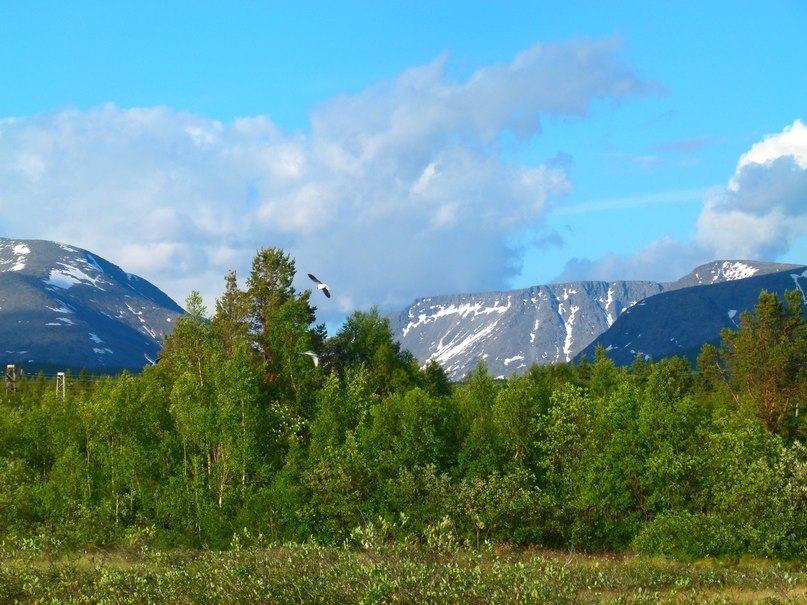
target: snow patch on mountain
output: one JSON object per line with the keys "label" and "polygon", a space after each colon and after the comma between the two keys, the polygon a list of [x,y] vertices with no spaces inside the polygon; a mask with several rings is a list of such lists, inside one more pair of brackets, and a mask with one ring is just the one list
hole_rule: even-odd
{"label": "snow patch on mountain", "polygon": [[540,320],[536,319],[532,330],[530,333],[530,344],[534,344],[536,336],[540,327]]}
{"label": "snow patch on mountain", "polygon": [[78,284],[87,284],[97,288],[103,290],[98,284],[101,280],[96,277],[92,277],[74,265],[63,263],[58,264],[62,267],[51,269],[47,280],[43,280],[45,284],[66,290]]}
{"label": "snow patch on mountain", "polygon": [[103,268],[100,265],[92,254],[88,253],[87,252],[86,257],[87,262],[98,272],[103,274],[104,272]]}
{"label": "snow patch on mountain", "polygon": [[[430,323],[447,316],[456,315],[460,319],[464,319],[470,315],[477,316],[482,316],[494,313],[500,314],[505,312],[510,309],[511,303],[510,297],[508,296],[506,305],[501,305],[498,300],[491,306],[485,306],[483,301],[478,301],[475,303],[467,303],[459,305],[452,304],[447,306],[438,305],[434,305],[428,308],[431,313],[419,313],[416,321],[411,321],[402,329],[405,336],[409,331],[422,325]],[[411,308],[410,310],[410,317],[414,317]],[[430,300],[426,298],[424,302]]]}
{"label": "snow patch on mountain", "polygon": [[453,359],[467,352],[477,343],[481,341],[492,333],[496,326],[495,322],[487,325],[482,326],[470,334],[462,334],[454,337],[446,344],[442,339],[437,345],[437,351],[432,355],[432,359],[436,360],[442,367],[450,366],[449,362]]}
{"label": "snow patch on mountain", "polygon": [[76,325],[74,321],[69,318],[63,317],[57,317],[54,321],[50,322],[45,322],[47,323],[44,325],[53,326]]}
{"label": "snow patch on mountain", "polygon": [[56,313],[71,314],[75,314],[75,309],[69,305],[58,299],[54,299],[58,306],[46,306],[46,309],[50,310]]}
{"label": "snow patch on mountain", "polygon": [[566,336],[563,351],[567,362],[571,360],[571,353],[574,340],[573,328],[574,326],[576,315],[580,308],[579,306],[571,306],[570,313],[568,318],[565,322]]}
{"label": "snow patch on mountain", "polygon": [[[616,319],[616,315],[613,311],[614,301],[614,289],[610,284],[609,287],[606,300],[604,302],[604,308],[606,315],[607,325],[610,327]],[[602,299],[599,300],[602,302]]]}
{"label": "snow patch on mountain", "polygon": [[523,353],[520,353],[512,357],[506,358],[503,362],[505,366],[509,366],[511,364],[516,361],[522,361],[526,358],[525,357]]}
{"label": "snow patch on mountain", "polygon": [[807,305],[807,296],[805,296],[805,292],[800,283],[799,280],[800,277],[807,277],[807,271],[805,271],[800,274],[790,274],[790,275],[794,282],[796,287],[802,295],[803,304]]}
{"label": "snow patch on mountain", "polygon": [[27,244],[10,240],[6,240],[4,243],[0,243],[0,271],[20,271],[24,269],[26,264],[26,258],[30,253],[30,249]]}
{"label": "snow patch on mountain", "polygon": [[[727,261],[722,264],[721,269],[723,280],[730,281],[747,278],[752,276],[759,272],[757,268],[742,262],[733,262]],[[713,276],[712,283],[719,281],[719,276]]]}
{"label": "snow patch on mountain", "polygon": [[704,284],[743,279],[754,275],[760,270],[754,266],[741,261],[724,261],[721,263],[712,263],[695,270],[694,275],[700,284]]}

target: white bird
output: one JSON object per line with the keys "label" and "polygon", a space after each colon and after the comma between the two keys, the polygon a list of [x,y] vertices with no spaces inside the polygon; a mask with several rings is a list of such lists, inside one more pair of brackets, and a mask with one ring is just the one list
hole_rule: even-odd
{"label": "white bird", "polygon": [[318,367],[319,363],[319,359],[318,355],[314,352],[309,350],[302,353],[302,354],[310,356],[313,361],[315,367]]}
{"label": "white bird", "polygon": [[150,365],[155,366],[157,365],[157,361],[153,360],[145,353],[144,354],[145,359],[149,362]]}
{"label": "white bird", "polygon": [[318,279],[312,274],[308,273],[309,278],[316,284],[318,289],[324,293],[326,297],[330,298],[331,296],[330,292],[328,288],[328,285],[322,282]]}

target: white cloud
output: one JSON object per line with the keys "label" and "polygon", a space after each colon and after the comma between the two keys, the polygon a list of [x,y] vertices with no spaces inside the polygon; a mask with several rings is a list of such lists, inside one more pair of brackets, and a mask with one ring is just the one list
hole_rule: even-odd
{"label": "white cloud", "polygon": [[739,259],[776,261],[789,252],[807,232],[807,127],[797,120],[780,133],[767,136],[740,157],[734,174],[725,188],[713,191],[705,197],[693,239],[685,243],[666,239],[652,243],[632,256],[610,255],[595,261],[576,259],[568,264],[560,279],[641,279],[668,280],[680,277],[699,264],[718,259]]}
{"label": "white cloud", "polygon": [[[465,81],[452,81],[446,74],[447,55],[355,94],[333,98],[312,110],[310,134],[285,132],[263,116],[244,117],[228,124],[163,107],[124,109],[111,104],[86,112],[70,110],[0,121],[0,215],[8,237],[53,239],[84,247],[148,279],[181,303],[192,289],[201,291],[210,310],[223,289],[224,274],[233,267],[245,279],[258,247],[281,246],[295,258],[300,276],[311,270],[331,284],[337,309],[319,304],[324,320],[374,303],[389,311],[423,295],[506,287],[508,278],[519,270],[522,252],[507,244],[513,235],[541,223],[547,208],[570,188],[564,167],[552,164],[532,166],[501,158],[504,131],[526,140],[539,134],[543,114],[585,115],[593,101],[655,92],[658,88],[639,79],[617,60],[618,41],[576,41],[535,46],[518,54],[511,63],[481,67]],[[311,287],[301,278],[299,288]]]}
{"label": "white cloud", "polygon": [[[783,157],[791,157],[801,169],[807,169],[807,128],[798,118],[792,125],[788,126],[780,133],[767,136],[760,142],[753,145],[751,149],[740,157],[737,168],[738,172],[747,166],[755,164],[764,165]],[[733,190],[738,186],[732,178],[729,188]]]}
{"label": "white cloud", "polygon": [[725,191],[706,202],[699,218],[695,241],[703,247],[711,248],[717,257],[726,257],[774,260],[788,251],[796,239],[804,234],[807,227],[807,128],[797,119],[792,125],[785,128],[781,133],[767,136],[762,142],[757,143],[739,159],[736,170]]}

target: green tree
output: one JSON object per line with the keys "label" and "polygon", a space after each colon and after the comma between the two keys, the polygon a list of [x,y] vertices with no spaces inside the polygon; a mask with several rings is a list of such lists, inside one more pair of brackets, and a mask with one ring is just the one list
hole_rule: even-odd
{"label": "green tree", "polygon": [[512,465],[534,469],[536,464],[536,453],[534,448],[536,420],[543,410],[541,403],[539,385],[527,375],[520,377],[512,377],[503,388],[499,390],[492,408],[492,420],[496,430],[497,443],[503,454],[503,458],[509,459]]}
{"label": "green tree", "polygon": [[239,289],[237,283],[237,273],[231,269],[225,278],[225,291],[222,297],[217,300],[215,314],[212,320],[213,332],[221,339],[226,355],[232,355],[237,342],[246,340],[249,330],[249,322],[250,316],[249,299],[247,293]]}
{"label": "green tree", "polygon": [[800,433],[802,421],[798,414],[806,393],[805,384],[807,377],[807,327],[804,320],[804,303],[800,291],[786,291],[784,305],[774,293],[762,292],[752,314],[748,312],[741,313],[739,330],[723,330],[721,354],[726,366],[720,368],[733,399],[739,405],[749,405],[769,430],[792,438]]}
{"label": "green tree", "polygon": [[590,367],[589,392],[596,397],[603,397],[610,393],[617,383],[619,379],[619,371],[614,364],[608,357],[603,347],[599,344],[595,350],[594,362]]}
{"label": "green tree", "polygon": [[348,370],[343,378],[337,373],[330,374],[321,390],[317,391],[317,412],[311,424],[309,453],[314,458],[321,456],[326,447],[335,447],[343,444],[348,433],[357,433],[367,420],[371,406],[378,400],[378,396],[373,393],[367,369],[361,368],[357,370]]}
{"label": "green tree", "polygon": [[263,403],[262,424],[258,429],[267,438],[261,455],[264,461],[275,471],[281,468],[288,448],[307,439],[307,424],[315,414],[315,393],[322,379],[322,368],[315,367],[306,351],[320,351],[324,335],[324,326],[312,327],[315,317],[315,309],[309,303],[311,291],[297,292],[292,285],[296,272],[294,260],[279,248],[260,249],[254,258],[247,286],[247,294],[250,311],[250,338],[257,357],[262,377],[261,399]]}
{"label": "green tree", "polygon": [[576,526],[576,540],[588,540],[589,548],[622,549],[633,538],[646,511],[645,498],[641,482],[646,451],[638,435],[637,425],[641,407],[641,393],[633,380],[623,376],[605,397],[594,401],[591,416],[590,448],[585,451],[580,462],[580,492],[576,507],[580,512],[575,516],[588,520]]}
{"label": "green tree", "polygon": [[539,540],[544,520],[544,503],[540,492],[534,485],[534,479],[528,471],[522,468],[515,468],[504,474],[495,471],[486,477],[464,477],[455,488],[452,509],[460,527],[466,526],[473,536],[477,549],[482,539],[498,542],[534,543]]}
{"label": "green tree", "polygon": [[449,396],[452,392],[452,388],[451,383],[445,371],[442,367],[435,359],[431,359],[427,363],[423,370],[424,378],[423,388],[431,395],[435,397]]}
{"label": "green tree", "polygon": [[711,428],[711,414],[708,404],[702,403],[702,398],[693,396],[693,375],[688,362],[681,358],[671,358],[653,364],[645,387],[642,392],[637,420],[636,439],[643,449],[644,466],[641,476],[642,507],[646,516],[653,516],[672,509],[687,509],[697,506],[702,487],[704,436]]}
{"label": "green tree", "polygon": [[155,500],[163,482],[173,467],[163,448],[167,435],[173,431],[173,423],[167,408],[167,394],[151,372],[147,378],[139,378],[125,371],[120,377],[100,380],[91,393],[82,396],[73,404],[75,416],[80,419],[84,432],[76,442],[83,459],[81,467],[85,471],[80,484],[85,494],[85,501],[109,512],[109,520],[116,528],[134,525],[141,518],[153,516]]}
{"label": "green tree", "polygon": [[247,293],[250,307],[251,335],[262,363],[265,382],[278,390],[281,397],[287,397],[290,389],[297,393],[295,379],[298,370],[302,371],[304,361],[310,366],[310,360],[301,358],[301,354],[315,344],[315,331],[310,330],[315,318],[314,310],[309,303],[310,291],[297,293],[292,285],[296,272],[294,260],[279,248],[265,248],[258,251],[253,261],[251,272],[247,282]]}
{"label": "green tree", "polygon": [[412,468],[419,466],[434,465],[438,471],[447,471],[455,462],[457,453],[456,414],[452,403],[446,398],[434,399],[418,387],[408,391],[389,395],[370,409],[372,423],[362,435],[365,456],[376,459],[376,468],[381,479],[396,475],[398,467]]}
{"label": "green tree", "polygon": [[536,421],[536,445],[540,458],[540,466],[544,476],[543,482],[548,506],[547,539],[553,542],[586,548],[590,547],[590,520],[586,514],[585,499],[580,496],[584,484],[581,480],[586,466],[589,462],[592,450],[596,451],[597,445],[592,439],[593,409],[582,388],[571,384],[563,384],[552,395],[549,410]]}
{"label": "green tree", "polygon": [[225,355],[224,344],[214,333],[210,322],[204,318],[204,308],[195,292],[188,300],[188,315],[182,318],[167,341],[159,364],[154,370],[163,375],[169,386],[170,415],[176,428],[176,435],[181,453],[181,470],[171,483],[165,499],[169,505],[163,514],[172,518],[182,531],[205,543],[219,544],[225,539],[226,519],[231,507],[246,483],[250,466],[247,457],[253,450],[247,429],[258,425],[252,374],[244,345],[236,345],[232,356]]}
{"label": "green tree", "polygon": [[344,442],[340,446],[326,448],[322,455],[303,476],[303,482],[310,494],[310,506],[300,513],[310,516],[310,526],[323,540],[339,543],[346,539],[351,529],[363,525],[367,517],[367,506],[373,489],[371,482],[370,462],[365,458],[353,434],[348,433]]}
{"label": "green tree", "polygon": [[374,307],[368,312],[357,311],[347,318],[335,336],[327,342],[326,362],[334,368],[342,372],[349,368],[357,369],[364,366],[369,372],[374,389],[380,395],[417,386],[420,380],[416,359],[408,351],[402,350],[400,344],[394,340],[388,318],[380,316],[378,309]]}
{"label": "green tree", "polygon": [[480,360],[475,370],[469,372],[463,384],[457,386],[453,396],[459,417],[458,425],[460,438],[462,442],[458,460],[459,474],[463,476],[479,475],[483,476],[501,469],[511,453],[503,451],[499,443],[493,411],[500,385],[489,375],[488,367],[484,360]]}

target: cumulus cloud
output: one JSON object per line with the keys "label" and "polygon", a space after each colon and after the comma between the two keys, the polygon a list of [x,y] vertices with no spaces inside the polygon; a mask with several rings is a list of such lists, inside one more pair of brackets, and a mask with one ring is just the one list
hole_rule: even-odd
{"label": "cumulus cloud", "polygon": [[640,279],[669,280],[680,277],[699,264],[719,259],[741,259],[775,261],[790,251],[797,239],[807,234],[807,128],[799,119],[781,132],[767,136],[739,158],[735,172],[725,188],[714,190],[705,196],[703,207],[697,221],[696,232],[692,240],[684,242],[667,239],[656,241],[631,256],[609,255],[596,261],[576,259],[568,263],[560,279]]}
{"label": "cumulus cloud", "polygon": [[163,107],[125,109],[112,104],[89,111],[64,110],[32,117],[0,119],[0,219],[5,237],[54,239],[86,248],[148,279],[181,303],[192,289],[202,293],[210,309],[230,268],[245,278],[258,247],[281,246],[295,258],[300,276],[311,270],[326,279],[334,291],[333,303],[319,310],[325,320],[374,304],[391,311],[422,295],[507,287],[507,279],[520,269],[521,251],[510,244],[517,234],[540,223],[548,209],[570,189],[564,166],[554,162],[533,166],[502,158],[504,132],[525,140],[540,134],[542,116],[549,114],[584,116],[593,101],[655,92],[658,88],[641,80],[617,59],[617,40],[583,40],[535,46],[518,54],[510,63],[480,67],[464,81],[454,81],[446,75],[447,55],[355,94],[338,96],[312,109],[308,134],[286,132],[261,115],[225,123]]}

